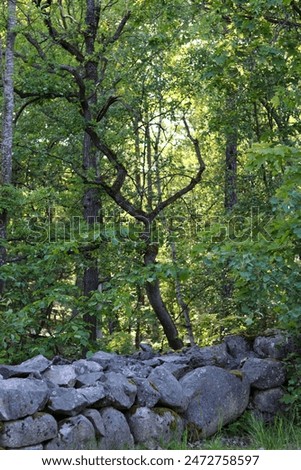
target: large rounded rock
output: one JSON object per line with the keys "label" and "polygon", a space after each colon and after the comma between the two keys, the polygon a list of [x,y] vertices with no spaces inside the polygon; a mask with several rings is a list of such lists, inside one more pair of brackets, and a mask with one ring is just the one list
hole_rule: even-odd
{"label": "large rounded rock", "polygon": [[248,404],[250,388],[248,379],[242,375],[238,376],[215,366],[208,366],[194,370],[183,377],[180,382],[187,397],[189,402],[188,408],[184,415],[192,439],[209,436],[213,434],[222,426],[237,419],[245,410]]}
{"label": "large rounded rock", "polygon": [[35,445],[53,438],[57,435],[58,426],[56,420],[50,414],[42,413],[37,413],[33,416],[27,417],[25,419],[4,423],[0,433],[0,446],[10,448],[18,448],[28,446]]}
{"label": "large rounded rock", "polygon": [[243,373],[247,376],[249,380],[252,387],[263,390],[278,387],[282,385],[285,381],[286,377],[285,370],[283,364],[278,361],[270,359],[250,358],[244,363],[242,369]]}
{"label": "large rounded rock", "polygon": [[49,391],[46,383],[40,380],[32,379],[10,378],[12,379],[2,380],[0,382],[0,421],[7,421],[16,420],[35,413],[44,407],[48,399]]}
{"label": "large rounded rock", "polygon": [[184,423],[182,418],[170,409],[164,408],[158,408],[150,409],[146,407],[137,407],[133,412],[129,414],[128,419],[130,428],[135,440],[135,443],[140,444],[149,448],[153,448],[157,445],[167,444],[172,440],[180,442],[184,429]]}
{"label": "large rounded rock", "polygon": [[109,450],[119,449],[120,450],[133,448],[134,444],[134,440],[132,435],[127,421],[124,415],[119,411],[111,407],[109,407],[100,411],[101,416],[103,421],[105,432],[105,436],[100,443],[99,448]]}

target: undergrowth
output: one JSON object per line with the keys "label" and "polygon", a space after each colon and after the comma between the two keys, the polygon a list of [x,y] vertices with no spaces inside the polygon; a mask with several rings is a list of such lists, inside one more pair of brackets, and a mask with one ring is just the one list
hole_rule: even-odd
{"label": "undergrowth", "polygon": [[261,418],[257,417],[252,412],[246,412],[239,420],[223,428],[213,436],[190,444],[185,433],[180,443],[172,442],[168,445],[167,449],[172,450],[200,449],[207,450],[239,450],[243,449],[250,450],[256,450],[260,449],[269,450],[301,450],[301,418],[299,413],[292,412],[288,415],[279,415],[270,423],[265,423]]}

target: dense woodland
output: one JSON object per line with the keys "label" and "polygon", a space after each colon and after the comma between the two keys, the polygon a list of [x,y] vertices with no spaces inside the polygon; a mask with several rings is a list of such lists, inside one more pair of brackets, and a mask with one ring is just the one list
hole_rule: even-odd
{"label": "dense woodland", "polygon": [[300,334],[301,178],[301,8],[297,0],[5,0],[0,7],[1,115],[0,262],[0,361],[13,362],[38,354],[74,357],[100,349],[131,353],[145,340],[159,349],[211,344],[228,334],[239,333],[251,336],[277,329]]}

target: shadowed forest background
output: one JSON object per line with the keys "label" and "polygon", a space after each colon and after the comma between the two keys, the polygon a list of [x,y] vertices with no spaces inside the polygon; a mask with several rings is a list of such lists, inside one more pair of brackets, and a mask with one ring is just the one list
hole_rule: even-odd
{"label": "shadowed forest background", "polygon": [[210,344],[233,332],[251,336],[279,328],[290,334],[300,334],[301,172],[301,91],[301,7],[292,0],[209,1],[155,0],[57,0],[8,0],[0,6],[1,109],[0,268],[0,361],[15,362],[36,354],[74,356],[101,349],[131,354],[145,340],[159,349]]}

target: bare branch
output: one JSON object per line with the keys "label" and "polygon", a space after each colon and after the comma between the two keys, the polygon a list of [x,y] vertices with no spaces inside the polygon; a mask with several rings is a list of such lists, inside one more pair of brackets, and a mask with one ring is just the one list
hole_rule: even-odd
{"label": "bare branch", "polygon": [[104,105],[98,113],[96,119],[97,122],[100,122],[105,116],[109,109],[113,104],[119,100],[119,97],[114,96],[110,96]]}
{"label": "bare branch", "polygon": [[203,159],[202,158],[198,140],[192,137],[189,127],[184,116],[183,120],[187,133],[188,137],[194,145],[196,156],[199,163],[199,168],[195,176],[191,178],[190,182],[184,187],[180,190],[175,193],[164,201],[160,202],[154,210],[149,214],[150,220],[154,220],[158,215],[161,212],[167,207],[169,206],[186,194],[192,190],[193,190],[196,185],[200,183],[204,171],[206,167]]}
{"label": "bare branch", "polygon": [[22,113],[27,107],[28,106],[40,100],[40,97],[35,97],[31,99],[30,100],[23,104],[16,114],[14,120],[14,124],[16,124]]}
{"label": "bare branch", "polygon": [[107,39],[104,43],[105,47],[110,44],[115,43],[120,37],[123,31],[125,26],[129,19],[131,15],[131,11],[128,11],[122,19],[119,24],[113,36]]}
{"label": "bare branch", "polygon": [[73,44],[69,42],[61,36],[54,26],[53,26],[51,18],[49,9],[52,4],[52,0],[47,0],[44,6],[40,6],[41,1],[33,0],[37,7],[43,10],[42,15],[43,13],[44,22],[54,42],[59,44],[68,52],[77,59],[78,62],[83,63],[85,59],[84,56],[78,48]]}
{"label": "bare branch", "polygon": [[32,37],[30,33],[25,33],[24,35],[26,39],[27,39],[29,43],[33,45],[37,51],[39,56],[44,60],[47,60],[46,55],[38,42],[34,37]]}

